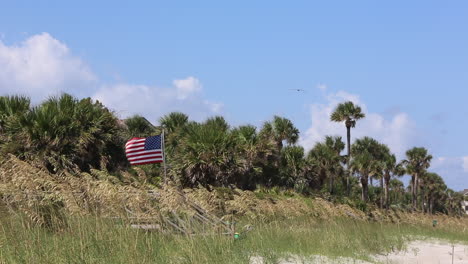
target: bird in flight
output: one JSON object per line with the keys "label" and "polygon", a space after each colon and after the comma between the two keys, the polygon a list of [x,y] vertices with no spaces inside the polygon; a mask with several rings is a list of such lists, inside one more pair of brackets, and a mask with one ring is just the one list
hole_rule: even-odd
{"label": "bird in flight", "polygon": [[299,92],[307,92],[303,89],[288,89],[291,90]]}

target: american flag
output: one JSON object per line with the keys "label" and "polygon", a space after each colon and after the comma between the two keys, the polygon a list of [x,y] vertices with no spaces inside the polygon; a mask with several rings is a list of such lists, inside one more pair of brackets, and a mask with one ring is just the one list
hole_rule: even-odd
{"label": "american flag", "polygon": [[161,135],[144,138],[133,138],[126,142],[125,149],[127,158],[131,165],[140,165],[154,163],[158,163],[163,162],[162,139]]}

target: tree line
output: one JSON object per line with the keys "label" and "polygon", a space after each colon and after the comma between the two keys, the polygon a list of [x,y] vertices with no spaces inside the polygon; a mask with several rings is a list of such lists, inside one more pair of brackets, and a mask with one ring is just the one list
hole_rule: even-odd
{"label": "tree line", "polygon": [[[211,117],[202,122],[191,121],[186,114],[178,112],[169,113],[158,120],[160,126],[155,126],[145,118],[137,115],[120,121],[116,115],[99,102],[89,98],[78,99],[66,93],[58,97],[52,97],[34,106],[27,96],[0,96],[0,151],[2,155],[12,154],[20,158],[44,167],[53,174],[62,170],[77,171],[88,171],[93,168],[110,171],[118,176],[121,171],[132,171],[125,157],[123,144],[132,137],[144,137],[160,133],[164,129],[166,136],[165,144],[168,178],[182,187],[210,186],[233,187],[248,190],[263,188],[292,190],[305,195],[317,194],[332,199],[343,198],[374,204],[383,208],[398,207],[430,213],[462,214],[460,203],[463,199],[462,195],[448,188],[440,175],[429,171],[432,157],[424,147],[415,147],[408,150],[405,159],[399,161],[388,146],[370,137],[358,138],[351,144],[351,129],[365,116],[360,107],[351,102],[344,102],[338,105],[330,117],[331,121],[344,123],[347,133],[346,144],[340,136],[326,136],[308,151],[298,145],[299,131],[289,119],[275,116],[258,128],[252,125],[230,126],[222,116]],[[141,166],[148,172],[149,182],[157,184],[164,175],[158,164]],[[402,175],[412,176],[407,189],[400,179]]]}

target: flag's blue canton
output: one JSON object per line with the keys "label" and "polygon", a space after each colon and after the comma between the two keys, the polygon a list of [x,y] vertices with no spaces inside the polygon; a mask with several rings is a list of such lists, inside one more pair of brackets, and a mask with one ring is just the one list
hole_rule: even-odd
{"label": "flag's blue canton", "polygon": [[155,136],[153,136],[146,138],[145,143],[144,150],[148,150],[161,149],[161,136],[159,135]]}

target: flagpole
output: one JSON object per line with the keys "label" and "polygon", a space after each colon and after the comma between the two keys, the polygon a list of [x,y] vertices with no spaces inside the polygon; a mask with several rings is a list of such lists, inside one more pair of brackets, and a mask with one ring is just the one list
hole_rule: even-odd
{"label": "flagpole", "polygon": [[164,128],[162,128],[162,146],[163,158],[164,174],[164,183],[167,184],[167,180],[166,163],[166,158],[165,160],[166,155],[165,146],[165,141]]}

